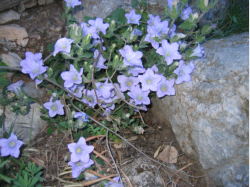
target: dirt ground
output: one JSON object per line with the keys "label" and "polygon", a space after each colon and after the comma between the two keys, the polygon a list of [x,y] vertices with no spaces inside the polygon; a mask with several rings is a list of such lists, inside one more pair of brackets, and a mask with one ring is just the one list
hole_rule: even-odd
{"label": "dirt ground", "polygon": [[[17,48],[12,51],[18,53],[23,59],[24,55],[24,52],[28,50],[34,53],[43,52],[43,56],[46,57],[49,53],[47,49],[47,45],[55,41],[59,38],[65,36],[66,31],[65,27],[65,23],[61,18],[63,11],[61,1],[55,1],[55,2],[46,6],[37,6],[26,10],[28,15],[12,23],[17,24],[27,29],[29,37],[29,44],[24,48]],[[43,177],[44,181],[41,185],[46,186],[60,186],[57,177],[59,173],[63,172],[66,167],[68,167],[67,163],[69,155],[67,146],[71,141],[70,137],[66,132],[58,134],[56,128],[51,135],[47,135],[47,130],[49,127],[48,125],[31,143],[31,147],[38,151],[35,152],[29,151],[29,160],[34,162],[43,167]],[[136,136],[137,139],[131,142],[135,146],[148,155],[153,158],[154,154],[159,147],[172,144],[178,151],[178,160],[176,165],[179,170],[191,163],[193,164],[182,171],[184,171],[189,175],[196,176],[204,176],[201,166],[198,161],[193,159],[182,153],[177,143],[171,127],[167,127],[163,124],[158,124],[151,120],[149,113],[143,113],[143,116],[147,125],[146,132],[142,135],[137,135],[129,130],[124,130],[124,133],[127,139]],[[122,154],[122,159],[118,158],[118,155],[114,152],[114,157],[116,161],[121,162],[141,156],[136,150],[128,146],[119,150]],[[193,186],[201,187],[207,186],[204,177],[199,178],[185,177]],[[101,141],[91,141],[90,144],[95,145],[97,149],[96,150],[101,152],[107,150],[105,139]],[[180,178],[176,177],[175,182],[180,186],[190,186],[185,181]],[[76,180],[72,179],[70,172],[69,174],[59,177],[64,180],[76,182]],[[110,156],[106,151],[103,155],[112,163]],[[161,171],[161,174],[166,181],[168,180],[167,174]],[[107,171],[108,165],[102,166],[103,171]],[[27,79],[27,77],[20,76],[14,79]],[[110,173],[116,173],[116,170],[109,170]],[[115,150],[114,146],[111,142],[113,150]]]}

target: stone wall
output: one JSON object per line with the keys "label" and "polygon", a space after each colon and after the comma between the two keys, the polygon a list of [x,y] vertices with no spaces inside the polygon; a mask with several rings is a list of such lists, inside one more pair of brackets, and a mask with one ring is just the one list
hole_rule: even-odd
{"label": "stone wall", "polygon": [[200,58],[194,61],[196,67],[192,74],[192,81],[188,83],[184,83],[175,86],[176,96],[167,97],[160,99],[157,98],[152,100],[153,105],[151,112],[156,119],[161,123],[171,124],[173,130],[176,136],[178,142],[183,152],[199,159],[200,163],[211,179],[206,180],[211,183],[211,186],[242,186],[244,177],[248,179],[249,131],[249,36],[249,32],[227,38],[209,41],[203,45],[208,57],[203,62]]}

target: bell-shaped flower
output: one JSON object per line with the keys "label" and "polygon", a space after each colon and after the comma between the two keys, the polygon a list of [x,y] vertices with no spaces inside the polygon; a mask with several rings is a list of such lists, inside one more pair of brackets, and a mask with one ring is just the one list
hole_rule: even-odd
{"label": "bell-shaped flower", "polygon": [[194,15],[192,13],[192,8],[190,7],[187,8],[182,10],[182,11],[181,15],[180,15],[183,20],[184,20],[188,19],[190,14]]}
{"label": "bell-shaped flower", "polygon": [[16,138],[18,137],[12,133],[11,133],[10,137],[8,139],[4,138],[0,139],[1,155],[2,157],[9,156],[9,155],[13,157],[18,158],[20,153],[20,148],[24,143]]}
{"label": "bell-shaped flower", "polygon": [[159,54],[165,57],[165,61],[167,62],[167,65],[173,64],[171,63],[175,60],[173,59],[181,59],[182,57],[180,53],[178,52],[179,44],[176,42],[169,44],[167,40],[163,39],[165,40],[162,40],[162,47],[160,47],[155,51]]}
{"label": "bell-shaped flower", "polygon": [[155,21],[159,21],[160,23],[161,19],[159,15],[155,16],[154,16],[151,14],[149,14],[149,18],[150,18],[147,22],[149,26],[154,26]]}
{"label": "bell-shaped flower", "polygon": [[97,88],[98,92],[98,96],[101,96],[105,99],[109,99],[111,96],[111,90],[114,89],[111,83],[108,83],[108,78],[105,79],[107,80],[103,83],[99,82],[95,84]]}
{"label": "bell-shaped flower", "polygon": [[88,115],[86,113],[82,112],[76,112],[74,116],[74,118],[77,118],[84,122],[86,121],[89,122],[88,117]]}
{"label": "bell-shaped flower", "polygon": [[85,138],[81,137],[80,137],[77,143],[72,143],[68,144],[68,148],[71,153],[71,162],[75,162],[82,161],[84,163],[88,163],[90,159],[90,158],[89,154],[94,150],[94,146],[90,145],[87,145],[86,142]]}
{"label": "bell-shaped flower", "polygon": [[58,39],[56,43],[55,43],[53,55],[54,56],[59,52],[61,52],[69,54],[71,50],[71,43],[75,41],[72,39],[65,38],[61,38],[59,39]]}
{"label": "bell-shaped flower", "polygon": [[74,6],[81,5],[81,1],[79,0],[65,0],[67,7],[69,7],[70,9],[70,7],[74,8]]}
{"label": "bell-shaped flower", "polygon": [[138,76],[139,73],[143,73],[147,70],[143,67],[137,66],[131,66],[129,67],[127,72],[130,74],[133,74],[133,76]]}
{"label": "bell-shaped flower", "polygon": [[107,183],[105,183],[106,186],[104,187],[122,187],[124,186],[120,183],[118,183],[120,179],[119,176],[118,177],[114,177],[113,180],[117,182],[117,183],[111,181]]}
{"label": "bell-shaped flower", "polygon": [[137,36],[141,36],[142,35],[142,31],[138,29],[135,29],[132,31],[133,35]]}
{"label": "bell-shaped flower", "polygon": [[[139,104],[141,105],[137,105],[139,107],[144,109],[141,110],[147,111],[147,107],[143,104]],[[133,105],[136,105],[134,100],[135,99],[130,99],[129,103]],[[133,108],[134,110],[134,111],[138,112],[139,110],[137,108]]]}
{"label": "bell-shaped flower", "polygon": [[[82,99],[82,103],[83,101],[84,103],[89,105],[90,107],[94,108],[97,103],[97,102],[94,89],[90,90],[87,90],[87,96],[86,94],[85,98]],[[86,90],[84,88],[83,93],[84,95],[86,91]],[[98,91],[96,91],[97,93],[98,95]]]}
{"label": "bell-shaped flower", "polygon": [[138,83],[139,85],[139,79],[136,77],[127,77],[123,75],[119,75],[118,74],[117,79],[121,86],[121,89],[119,89],[123,92],[124,92],[131,89],[133,87],[137,85]]}
{"label": "bell-shaped flower", "polygon": [[155,65],[151,67],[151,68],[155,74],[162,75],[165,73],[160,73],[162,74],[158,73],[158,67]]}
{"label": "bell-shaped flower", "polygon": [[135,11],[136,10],[131,10],[130,13],[126,13],[125,16],[127,19],[127,24],[130,24],[131,23],[139,25],[140,24],[139,21],[141,19],[141,15],[140,14],[136,14]]}
{"label": "bell-shaped flower", "polygon": [[[68,91],[77,97],[80,98],[82,97],[82,92],[85,87],[83,86],[85,85],[75,85],[74,83],[74,85],[68,88],[66,88]],[[71,97],[71,96],[69,93],[68,95]]]}
{"label": "bell-shaped flower", "polygon": [[203,61],[203,56],[207,57],[206,56],[206,55],[205,51],[201,45],[197,42],[198,46],[194,49],[192,55],[191,53],[190,57],[196,56],[197,57],[201,57]]}
{"label": "bell-shaped flower", "polygon": [[173,25],[169,32],[169,36],[172,38],[176,35],[175,31],[176,29],[176,25],[174,23]]}
{"label": "bell-shaped flower", "polygon": [[94,161],[90,159],[87,163],[81,162],[83,161],[73,162],[71,161],[67,164],[72,167],[72,176],[73,178],[77,178],[81,173],[83,171],[88,168],[95,163],[94,162]]}
{"label": "bell-shaped flower", "polygon": [[83,68],[80,69],[80,71],[79,73],[71,63],[70,68],[70,70],[68,71],[62,72],[61,75],[62,79],[66,82],[64,82],[64,87],[68,88],[72,86],[74,85],[72,84],[81,84],[82,82],[82,77],[81,77],[83,73]]}
{"label": "bell-shaped flower", "polygon": [[39,57],[41,57],[41,55],[40,53],[36,54],[32,54],[31,52],[26,52],[25,55],[27,55],[25,59],[20,62],[20,66],[22,67],[22,73],[31,75],[30,76],[32,80],[33,79],[40,74],[46,72],[47,67],[43,66],[43,60]]}
{"label": "bell-shaped flower", "polygon": [[136,105],[144,104],[146,105],[150,104],[150,100],[148,96],[148,95],[150,92],[150,90],[146,91],[142,91],[142,89],[140,89],[140,85],[138,85],[136,86],[131,88],[131,92],[126,93],[133,99],[134,99]]}
{"label": "bell-shaped flower", "polygon": [[143,53],[139,51],[133,51],[132,47],[128,45],[127,45],[123,48],[125,49],[120,49],[119,51],[124,58],[123,63],[124,61],[123,67],[130,66],[138,66],[143,67],[141,58],[143,55]]}
{"label": "bell-shaped flower", "polygon": [[53,101],[53,97],[51,97],[49,102],[44,103],[43,105],[48,111],[49,109],[49,115],[50,117],[54,117],[56,114],[60,115],[64,115],[64,108],[63,110],[64,105],[62,104],[61,104],[60,100],[57,100],[53,102],[52,99]]}
{"label": "bell-shaped flower", "polygon": [[[95,68],[99,68],[98,72],[100,69],[107,69],[107,66],[104,65],[104,63],[106,60],[107,59],[103,58],[102,54],[100,54],[97,64],[96,63]],[[95,60],[98,56],[99,52],[100,51],[96,50],[94,52],[94,58]],[[95,63],[94,61],[93,65]]]}
{"label": "bell-shaped flower", "polygon": [[138,75],[138,78],[142,84],[142,91],[149,91],[147,90],[157,91],[157,82],[158,84],[161,80],[162,75],[154,74],[153,70],[150,68],[149,67],[143,75]]}
{"label": "bell-shaped flower", "polygon": [[165,21],[167,20],[160,22],[162,21],[155,20],[157,21],[155,21],[153,26],[149,26],[147,27],[152,27],[152,31],[149,31],[152,33],[153,32],[157,37],[162,38],[162,35],[165,34],[166,36],[169,30],[168,25],[168,21]]}
{"label": "bell-shaped flower", "polygon": [[12,83],[12,84],[8,86],[6,91],[13,91],[17,96],[21,96],[18,94],[23,91],[22,90],[21,87],[24,82],[25,81],[20,80],[15,83]]}
{"label": "bell-shaped flower", "polygon": [[98,17],[98,18],[95,19],[97,20],[90,20],[87,22],[91,25],[96,27],[97,33],[101,32],[105,35],[106,34],[106,30],[109,26],[109,23],[103,23],[103,19]]}
{"label": "bell-shaped flower", "polygon": [[81,26],[83,33],[83,37],[84,37],[88,34],[92,35],[91,36],[91,38],[96,38],[94,39],[99,38],[100,38],[98,34],[97,33],[96,27],[94,26],[88,26],[87,23],[83,22],[82,21]]}
{"label": "bell-shaped flower", "polygon": [[114,85],[116,89],[111,90],[111,97],[113,101],[114,101],[118,99],[122,99],[121,98],[125,99],[125,97],[123,93],[122,94],[121,89],[119,85],[120,84],[114,83]]}
{"label": "bell-shaped flower", "polygon": [[153,28],[148,26],[147,29],[148,34],[146,36],[144,40],[152,44],[152,46],[156,49],[160,48],[159,47],[159,43],[155,41],[155,39],[153,38],[157,37],[155,32],[154,32]]}
{"label": "bell-shaped flower", "polygon": [[175,95],[175,90],[173,86],[175,82],[175,79],[167,80],[163,75],[162,78],[160,82],[159,82],[157,86],[158,88],[156,93],[159,98],[160,98],[166,95]]}
{"label": "bell-shaped flower", "polygon": [[[93,44],[95,46],[96,46],[101,43],[101,40],[99,39],[93,39],[92,45]],[[106,47],[104,46],[102,46],[102,50],[105,51],[106,49]],[[105,40],[102,40],[102,44],[104,41]],[[95,51],[95,48],[94,49]]]}
{"label": "bell-shaped flower", "polygon": [[176,81],[176,84],[180,84],[184,81],[189,82],[191,81],[191,75],[190,75],[193,71],[194,67],[195,66],[191,64],[191,67],[190,65],[186,65],[182,59],[179,63],[179,64],[178,68],[174,70],[174,72],[177,76],[178,74],[178,77]]}

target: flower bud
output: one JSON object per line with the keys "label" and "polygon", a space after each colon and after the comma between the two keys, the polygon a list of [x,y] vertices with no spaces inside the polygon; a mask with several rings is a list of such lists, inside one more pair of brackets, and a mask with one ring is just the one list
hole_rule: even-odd
{"label": "flower bud", "polygon": [[47,73],[48,77],[51,77],[53,74],[53,69],[52,68],[48,68]]}
{"label": "flower bud", "polygon": [[115,29],[115,20],[112,20],[109,27],[109,30],[113,32]]}
{"label": "flower bud", "polygon": [[90,33],[88,34],[83,38],[82,42],[82,46],[85,46],[89,44],[91,39],[91,34]]}
{"label": "flower bud", "polygon": [[14,111],[16,109],[12,106],[10,109],[10,111]]}
{"label": "flower bud", "polygon": [[134,51],[138,51],[138,45],[134,45],[133,48]]}
{"label": "flower bud", "polygon": [[112,49],[112,50],[116,48],[116,44],[114,42],[111,47]]}
{"label": "flower bud", "polygon": [[74,125],[74,121],[73,120],[69,120],[68,123],[71,127],[72,126]]}
{"label": "flower bud", "polygon": [[36,78],[40,80],[42,80],[44,78],[44,74],[39,74]]}
{"label": "flower bud", "polygon": [[93,67],[93,65],[89,65],[89,68],[92,69]]}

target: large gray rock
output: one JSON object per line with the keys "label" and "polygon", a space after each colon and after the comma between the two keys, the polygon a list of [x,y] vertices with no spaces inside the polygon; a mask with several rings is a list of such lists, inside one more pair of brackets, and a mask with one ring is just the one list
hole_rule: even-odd
{"label": "large gray rock", "polygon": [[28,41],[28,34],[25,28],[18,26],[20,25],[12,24],[8,24],[10,25],[6,25],[0,26],[0,40],[6,39],[4,40],[14,41],[16,40],[19,45],[23,46],[23,47],[27,45]]}
{"label": "large gray rock", "polygon": [[[10,105],[6,106],[5,110],[5,114],[6,118],[4,122],[5,126],[5,130],[9,132],[12,122],[14,125],[14,129],[11,131],[17,135],[18,139],[22,140],[26,145],[29,141],[31,126],[32,123],[32,134],[31,139],[33,139],[47,124],[47,122],[43,120],[39,117],[43,115],[40,112],[40,105],[36,103],[30,105],[31,107],[30,112],[26,115],[17,115],[14,113],[10,111]],[[3,106],[0,106],[0,115],[2,115],[3,111]],[[33,122],[33,123],[30,122],[34,121]],[[33,112],[34,109],[34,114]]]}
{"label": "large gray rock", "polygon": [[8,11],[1,12],[0,15],[0,24],[4,24],[10,22],[10,21],[19,20],[20,18],[20,14],[19,14],[16,12],[12,10],[8,10]]}
{"label": "large gray rock", "polygon": [[203,168],[211,179],[211,186],[242,186],[243,178],[248,173],[249,135],[249,72],[249,33],[232,36],[233,37],[217,40],[211,40],[203,45],[208,57],[202,62],[199,58],[193,62],[197,66],[192,74],[192,81],[175,86],[176,92],[176,96],[167,97],[160,99],[157,98],[152,100],[153,105],[152,112],[159,121],[167,124],[171,124],[182,151],[199,159]]}
{"label": "large gray rock", "polygon": [[15,53],[9,52],[8,53],[4,53],[0,55],[0,56],[5,64],[10,67],[20,67],[20,63],[22,59]]}

